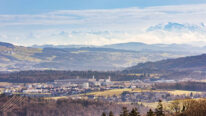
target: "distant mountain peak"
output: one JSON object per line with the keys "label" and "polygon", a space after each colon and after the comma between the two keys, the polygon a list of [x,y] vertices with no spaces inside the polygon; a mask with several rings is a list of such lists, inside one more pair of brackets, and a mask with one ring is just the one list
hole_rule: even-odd
{"label": "distant mountain peak", "polygon": [[186,31],[198,31],[202,30],[203,26],[204,27],[206,26],[202,23],[199,25],[194,25],[184,24],[173,22],[169,22],[166,24],[160,24],[152,26],[147,29],[147,31],[154,31],[158,30],[171,31],[188,30]]}

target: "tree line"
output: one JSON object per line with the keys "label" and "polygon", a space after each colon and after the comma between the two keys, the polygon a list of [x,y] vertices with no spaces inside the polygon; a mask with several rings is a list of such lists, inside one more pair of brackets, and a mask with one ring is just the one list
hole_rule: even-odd
{"label": "tree line", "polygon": [[78,77],[81,78],[92,78],[94,75],[96,79],[104,79],[109,77],[107,76],[111,76],[111,79],[114,81],[124,81],[133,80],[138,78],[139,79],[140,79],[144,77],[139,77],[135,75],[130,75],[117,71],[111,72],[113,71],[107,71],[103,72],[97,71],[66,71],[48,70],[39,71],[35,70],[31,70],[29,71],[11,72],[4,73],[0,73],[0,81],[3,82],[9,82],[20,83],[24,83],[47,82],[51,82],[55,80],[64,79],[74,79]]}
{"label": "tree line", "polygon": [[[165,116],[163,109],[163,106],[161,102],[163,101],[160,100],[156,109],[155,108],[155,112],[151,109],[150,108],[146,115],[147,116]],[[131,111],[130,111],[126,108],[128,107],[122,107],[122,110],[120,114],[118,115],[121,116],[141,116],[141,115],[137,108],[135,107],[134,109],[133,107]],[[111,110],[108,115],[109,116],[114,116],[113,112]],[[107,116],[105,112],[103,112],[101,116]]]}
{"label": "tree line", "polygon": [[197,91],[206,91],[206,84],[205,82],[201,82],[187,81],[188,82],[184,82],[170,83],[159,83],[154,85],[153,87],[157,89],[163,89],[170,90],[168,89],[178,90],[182,90]]}
{"label": "tree line", "polygon": [[[140,114],[140,113],[137,108],[133,108],[130,112],[127,108],[128,107],[122,107],[122,110],[118,116],[205,116],[206,114],[206,99],[197,99],[199,100],[191,99],[185,99],[181,100],[175,100],[171,102],[168,105],[164,106],[163,105],[161,100],[160,99],[157,106],[154,110],[154,111],[151,109],[148,110],[146,114]],[[104,112],[103,112],[101,116],[114,116],[114,115],[111,110],[108,115]]]}
{"label": "tree line", "polygon": [[97,116],[103,112],[108,112],[106,111],[112,110],[116,115],[121,109],[122,105],[107,102],[103,101],[90,100],[78,99],[77,100],[68,98],[64,99],[60,99],[56,100],[48,98],[40,98],[26,97],[14,95],[10,96],[6,95],[0,95],[0,116]]}

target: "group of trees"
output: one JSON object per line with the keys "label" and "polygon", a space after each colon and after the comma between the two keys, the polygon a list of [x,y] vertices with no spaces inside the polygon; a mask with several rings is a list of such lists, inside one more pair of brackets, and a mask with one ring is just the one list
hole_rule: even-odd
{"label": "group of trees", "polygon": [[12,82],[17,83],[27,83],[44,82],[51,82],[55,80],[62,79],[73,79],[78,77],[81,78],[92,78],[92,76],[95,76],[96,79],[99,79],[108,78],[108,76],[111,76],[111,79],[115,81],[120,81],[133,80],[138,78],[142,78],[135,75],[131,75],[125,74],[121,72],[115,71],[116,72],[108,71],[104,72],[96,71],[65,71],[47,70],[43,71],[31,70],[32,71],[27,71],[13,72],[1,73],[0,71],[0,81]]}
{"label": "group of trees", "polygon": [[195,100],[193,99],[175,100],[166,105],[164,103],[164,106],[161,100],[160,100],[156,108],[155,109],[151,109],[144,113],[140,110],[136,108],[131,108],[131,106],[120,105],[118,104],[100,101],[88,100],[81,100],[63,99],[55,100],[38,98],[34,98],[18,96],[12,96],[0,95],[0,116],[101,116],[155,116],[205,116],[206,112],[206,99],[201,99]]}
{"label": "group of trees", "polygon": [[[122,111],[120,115],[121,116],[140,116],[140,113],[139,113],[137,108],[133,108],[129,113],[129,110],[126,108],[128,107],[122,107]],[[108,115],[109,116],[114,116],[113,112],[111,110]],[[107,116],[105,112],[104,113],[103,111],[102,116]]]}
{"label": "group of trees", "polygon": [[[155,112],[151,109],[147,112],[146,116],[165,116],[165,112],[164,114],[163,108],[162,101],[160,100],[156,109],[155,108]],[[122,110],[119,116],[141,116],[141,115],[137,108],[133,108],[130,112],[127,108],[128,107],[122,107]],[[114,116],[112,112],[113,111],[110,111],[108,116]],[[105,112],[104,113],[103,111],[102,116],[107,116]]]}
{"label": "group of trees", "polygon": [[206,91],[206,86],[205,82],[197,82],[187,81],[189,82],[185,82],[169,83],[159,83],[154,85],[154,88],[159,89],[164,89],[169,90],[167,89],[182,90],[197,91]]}
{"label": "group of trees", "polygon": [[[109,113],[109,116],[114,116],[113,112],[111,110]],[[103,111],[102,116],[107,116],[105,112],[104,113]]]}
{"label": "group of trees", "polygon": [[204,99],[200,99],[196,100],[192,99],[186,99],[182,100],[178,100],[172,101],[170,105],[169,106],[170,111],[168,111],[168,114],[178,116],[205,116],[206,114],[206,100]]}
{"label": "group of trees", "polygon": [[[173,101],[169,104],[163,107],[162,101],[160,100],[157,106],[154,110],[154,111],[151,109],[145,114],[140,115],[140,114],[137,109],[138,108],[134,108],[129,112],[130,111],[126,108],[128,107],[123,107],[121,113],[120,112],[119,116],[205,116],[206,114],[206,100],[204,99],[195,100],[193,99],[184,99],[182,100],[175,100]],[[111,111],[108,116],[114,116]],[[106,113],[103,113],[102,116],[107,116]]]}
{"label": "group of trees", "polygon": [[[146,116],[165,116],[163,109],[163,106],[161,102],[163,101],[160,100],[156,109],[155,108],[155,112],[151,109],[147,112]],[[121,113],[120,116],[141,116],[137,109],[135,107],[134,110],[133,108],[129,114],[125,113]]]}
{"label": "group of trees", "polygon": [[14,96],[0,95],[0,116],[97,116],[103,112],[108,112],[106,111],[112,110],[114,114],[116,114],[121,111],[122,105],[107,102],[90,100],[81,100],[65,99],[61,99],[57,100],[40,98],[35,98],[19,96]]}

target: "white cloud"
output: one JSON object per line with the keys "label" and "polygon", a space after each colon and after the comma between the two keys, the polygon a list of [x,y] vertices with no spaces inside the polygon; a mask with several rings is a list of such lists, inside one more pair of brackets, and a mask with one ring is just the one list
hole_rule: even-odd
{"label": "white cloud", "polygon": [[152,26],[159,24],[165,24],[169,22],[174,22],[186,25],[198,25],[206,23],[206,3],[201,5],[192,5],[170,6],[165,6],[142,8],[111,9],[105,10],[65,10],[50,12],[49,13],[20,15],[0,15],[0,31],[4,33],[7,37],[0,36],[0,41],[6,40],[2,38],[5,38],[9,42],[25,45],[40,44],[77,44],[98,45],[118,43],[136,41],[136,42],[155,43],[189,43],[197,41],[201,41],[206,42],[206,36],[205,31],[200,31],[196,30],[192,31],[180,31],[182,32],[159,30],[157,31],[147,32],[146,29]]}

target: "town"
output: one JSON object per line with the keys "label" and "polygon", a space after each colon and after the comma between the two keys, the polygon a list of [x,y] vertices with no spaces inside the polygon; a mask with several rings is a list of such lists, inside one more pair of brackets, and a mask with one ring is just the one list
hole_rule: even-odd
{"label": "town", "polygon": [[[69,97],[73,99],[92,99],[103,100],[111,102],[118,102],[120,103],[125,102],[129,103],[152,102],[156,102],[160,99],[164,101],[169,101],[177,99],[192,98],[197,98],[206,97],[206,93],[204,92],[188,91],[180,91],[178,95],[178,90],[174,91],[175,90],[162,90],[156,89],[155,90],[154,85],[162,82],[167,83],[175,83],[175,81],[173,80],[165,80],[151,81],[147,79],[143,80],[144,81],[139,80],[125,81],[111,81],[111,77],[109,75],[109,77],[105,79],[101,79],[97,80],[94,76],[88,79],[82,79],[78,77],[74,79],[54,80],[53,82],[41,83],[4,83],[2,82],[0,87],[1,93],[1,94],[14,95],[26,96],[35,97]],[[181,81],[187,81],[189,80],[185,79]]]}

